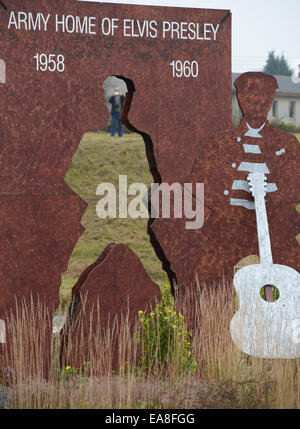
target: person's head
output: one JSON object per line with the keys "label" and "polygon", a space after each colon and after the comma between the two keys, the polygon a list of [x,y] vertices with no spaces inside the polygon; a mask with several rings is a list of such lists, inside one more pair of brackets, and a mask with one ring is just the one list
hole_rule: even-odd
{"label": "person's head", "polygon": [[270,111],[275,92],[278,87],[277,81],[275,77],[261,72],[248,72],[242,74],[235,80],[234,85],[237,91],[237,98],[244,116],[250,119],[267,118],[268,112]]}
{"label": "person's head", "polygon": [[116,86],[114,93],[114,95],[121,95],[121,92],[119,88],[117,87]]}

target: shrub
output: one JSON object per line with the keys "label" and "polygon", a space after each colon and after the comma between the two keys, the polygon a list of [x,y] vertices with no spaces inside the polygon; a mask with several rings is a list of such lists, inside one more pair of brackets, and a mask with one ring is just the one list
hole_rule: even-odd
{"label": "shrub", "polygon": [[294,133],[300,132],[300,127],[296,127],[294,124],[286,123],[282,121],[278,120],[273,120],[271,123],[273,126],[283,131]]}
{"label": "shrub", "polygon": [[171,294],[169,285],[162,287],[162,299],[151,313],[145,314],[140,310],[139,316],[142,327],[141,333],[137,338],[138,343],[142,345],[142,358],[139,364],[141,370],[152,372],[156,370],[163,373],[168,368],[174,370],[179,375],[183,375],[191,371],[196,371],[197,363],[193,358],[193,354],[191,342],[191,335],[188,331],[182,315],[175,311],[175,304]]}

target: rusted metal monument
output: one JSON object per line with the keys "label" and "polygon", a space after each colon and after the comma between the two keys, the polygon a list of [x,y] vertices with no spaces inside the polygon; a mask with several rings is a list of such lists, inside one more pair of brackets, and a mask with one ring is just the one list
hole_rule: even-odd
{"label": "rusted metal monument", "polygon": [[[229,11],[135,6],[110,4],[84,3],[73,0],[10,0],[6,10],[2,8],[0,14],[1,39],[0,44],[1,59],[5,62],[5,84],[1,84],[1,181],[1,283],[0,318],[5,324],[7,312],[14,308],[15,298],[37,301],[37,297],[48,305],[51,316],[58,305],[61,274],[66,270],[71,253],[83,229],[79,224],[87,204],[65,184],[64,178],[83,135],[89,130],[101,128],[105,123],[107,114],[103,96],[102,84],[106,77],[115,75],[125,80],[128,88],[122,118],[124,125],[143,136],[150,169],[155,182],[182,182],[190,172],[194,162],[210,134],[231,127],[231,17]],[[145,277],[144,269],[129,249],[123,254],[133,261],[134,272],[130,275],[145,279],[144,285],[136,289],[134,311],[159,297],[158,287]],[[87,269],[73,290],[77,297],[80,288],[97,288],[97,277],[104,263],[114,271],[109,259],[117,258],[118,247],[114,247],[99,258],[91,272]],[[170,269],[170,260],[165,256],[160,235],[153,235],[149,221],[150,239],[164,267],[172,278],[176,276]],[[119,275],[116,290],[122,290],[122,282]],[[5,339],[1,347],[9,346],[9,338]],[[106,290],[108,300],[111,292]]]}
{"label": "rusted metal monument", "polygon": [[[299,231],[299,217],[295,207],[299,200],[299,144],[293,136],[280,132],[270,125],[267,118],[277,84],[275,78],[259,73],[245,73],[235,83],[244,118],[236,129],[231,130],[231,13],[225,10],[189,9],[91,3],[72,0],[12,0],[0,12],[2,74],[1,79],[0,172],[1,252],[0,315],[2,348],[9,346],[9,339],[5,335],[6,314],[15,307],[15,298],[46,302],[51,316],[59,304],[59,286],[73,249],[83,230],[80,222],[87,204],[66,185],[64,178],[84,133],[105,126],[107,114],[103,96],[102,84],[107,77],[113,75],[125,80],[128,89],[121,119],[126,126],[143,137],[150,170],[155,183],[205,183],[204,226],[197,229],[186,229],[186,218],[149,219],[149,238],[171,282],[172,290],[177,282],[181,293],[193,286],[196,274],[200,281],[208,282],[230,272],[239,260],[258,251],[254,199],[250,196],[247,174],[257,170],[268,175],[267,192],[269,223],[274,259],[277,263],[290,266],[300,271],[299,248],[295,237]],[[124,307],[128,297],[132,297],[131,317],[160,297],[159,288],[148,277],[141,263],[129,248],[121,244],[110,244],[95,262],[83,272],[73,289],[73,296],[76,306],[70,319],[73,323],[82,305],[81,296],[86,295],[85,308],[89,309],[97,298],[118,315]],[[117,264],[124,265],[125,278]]]}

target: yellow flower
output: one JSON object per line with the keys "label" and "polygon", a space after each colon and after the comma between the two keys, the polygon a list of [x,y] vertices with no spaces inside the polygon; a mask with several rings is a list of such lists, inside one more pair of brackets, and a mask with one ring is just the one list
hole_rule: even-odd
{"label": "yellow flower", "polygon": [[143,314],[143,311],[138,311],[138,314],[141,315]]}
{"label": "yellow flower", "polygon": [[72,367],[68,366],[65,368],[67,371],[71,369],[71,368]]}

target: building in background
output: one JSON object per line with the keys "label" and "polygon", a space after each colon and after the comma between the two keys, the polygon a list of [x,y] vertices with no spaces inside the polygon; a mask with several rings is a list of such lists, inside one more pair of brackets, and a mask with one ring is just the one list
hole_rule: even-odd
{"label": "building in background", "polygon": [[[300,83],[295,84],[290,76],[275,76],[277,80],[279,88],[276,90],[276,94],[272,106],[272,108],[269,113],[268,118],[270,122],[282,122],[291,127],[300,127]],[[238,73],[232,73],[232,107],[233,123],[235,127],[238,124],[242,115],[241,111],[238,104],[236,96],[236,90],[233,84],[236,79],[240,74]]]}

